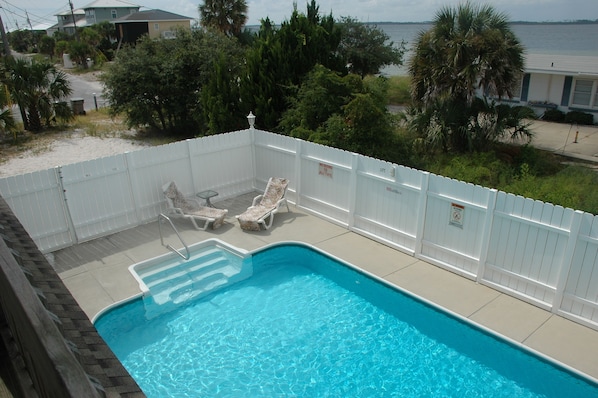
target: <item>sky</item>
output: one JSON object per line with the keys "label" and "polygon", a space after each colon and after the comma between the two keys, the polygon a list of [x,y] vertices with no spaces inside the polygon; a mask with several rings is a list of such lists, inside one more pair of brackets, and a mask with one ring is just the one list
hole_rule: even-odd
{"label": "sky", "polygon": [[[442,6],[455,6],[463,1],[457,0],[319,0],[320,14],[331,14],[336,18],[351,17],[363,22],[421,22],[433,20],[436,13]],[[505,13],[511,21],[552,22],[578,20],[598,20],[598,0],[486,0],[479,3],[492,5],[497,11]],[[30,25],[34,27],[43,23],[52,24],[57,22],[56,13],[70,10],[69,0],[0,0],[0,15],[6,30],[11,31],[20,28],[28,29]],[[261,19],[269,17],[272,22],[278,24],[288,19],[293,11],[294,0],[246,0],[248,7],[248,25],[259,25]],[[198,6],[204,0],[139,0],[120,0],[126,3],[132,3],[140,6],[142,10],[159,9],[195,19],[199,18]],[[95,0],[71,0],[74,8],[83,8]],[[296,0],[299,12],[305,12],[308,0]]]}

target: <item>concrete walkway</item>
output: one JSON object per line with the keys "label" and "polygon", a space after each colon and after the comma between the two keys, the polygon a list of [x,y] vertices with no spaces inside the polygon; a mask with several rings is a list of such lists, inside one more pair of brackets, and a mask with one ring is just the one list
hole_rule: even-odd
{"label": "concrete walkway", "polygon": [[[218,207],[229,208],[229,216],[226,223],[218,230],[196,231],[189,221],[182,220],[174,222],[188,245],[211,238],[217,238],[242,249],[253,250],[271,243],[285,241],[305,242],[359,267],[389,282],[467,319],[554,359],[598,380],[598,331],[583,326],[410,256],[291,206],[291,213],[282,212],[276,215],[273,227],[269,231],[243,232],[233,218],[251,203],[252,194],[216,203]],[[137,284],[127,268],[137,262],[168,252],[160,243],[157,222],[149,224],[55,252],[51,261],[81,307],[91,319],[106,307],[141,293]],[[179,247],[175,234],[168,234],[167,242]]]}
{"label": "concrete walkway", "polygon": [[531,143],[535,147],[580,160],[598,163],[598,126],[594,125],[590,126],[555,123],[538,120],[533,122],[531,129],[534,133],[534,137]]}

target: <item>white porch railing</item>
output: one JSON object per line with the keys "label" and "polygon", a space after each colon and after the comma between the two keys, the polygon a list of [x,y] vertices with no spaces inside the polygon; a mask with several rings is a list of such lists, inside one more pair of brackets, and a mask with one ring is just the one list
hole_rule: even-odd
{"label": "white porch railing", "polygon": [[174,178],[183,193],[190,194],[208,188],[217,190],[224,199],[263,189],[269,177],[274,175],[290,178],[288,198],[297,205],[355,231],[427,261],[592,327],[598,330],[598,218],[593,215],[461,182],[352,153],[254,129],[179,142],[18,176],[0,179],[0,191],[42,252],[48,252],[155,220],[164,207],[160,186]]}

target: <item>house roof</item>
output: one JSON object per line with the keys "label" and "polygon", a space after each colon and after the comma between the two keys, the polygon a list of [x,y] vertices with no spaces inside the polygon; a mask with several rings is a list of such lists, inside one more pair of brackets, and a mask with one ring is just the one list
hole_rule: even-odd
{"label": "house roof", "polygon": [[56,25],[55,23],[41,23],[34,26],[33,26],[31,30],[36,31],[44,31],[49,29]]}
{"label": "house roof", "polygon": [[192,18],[183,16],[169,12],[161,10],[155,9],[157,10],[148,10],[136,12],[125,16],[118,19],[114,21],[115,23],[134,22],[164,21],[174,21],[176,20],[181,21],[188,20],[192,20]]}
{"label": "house roof", "polygon": [[561,55],[539,54],[528,54],[526,57],[526,72],[546,74],[571,75],[594,75],[598,78],[598,56],[579,56]]}
{"label": "house roof", "polygon": [[122,0],[97,0],[91,3],[90,3],[83,7],[83,9],[98,8],[131,8],[140,7],[139,5]]}
{"label": "house roof", "polygon": [[73,15],[78,16],[85,16],[85,12],[83,9],[79,8],[72,11],[70,10],[63,11],[53,15],[57,16],[69,16]]}

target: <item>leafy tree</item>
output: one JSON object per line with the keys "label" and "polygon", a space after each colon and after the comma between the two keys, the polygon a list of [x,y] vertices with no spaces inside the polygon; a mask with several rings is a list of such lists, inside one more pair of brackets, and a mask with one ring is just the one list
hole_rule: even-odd
{"label": "leafy tree", "polygon": [[[96,47],[97,51],[102,53],[104,58],[107,60],[112,60],[114,56],[114,52],[116,48],[116,41],[114,40],[116,36],[116,32],[115,25],[108,21],[102,21],[102,22],[95,24],[91,26],[100,35],[100,39]],[[96,57],[96,63],[98,60]]]}
{"label": "leafy tree", "polygon": [[116,114],[125,113],[128,126],[135,127],[148,126],[169,134],[190,137],[204,133],[206,128],[201,94],[215,74],[214,65],[222,58],[226,59],[232,71],[241,63],[241,50],[235,41],[218,32],[197,30],[192,32],[180,30],[174,40],[152,40],[146,36],[139,41],[136,46],[123,48],[103,76],[105,87],[105,94],[111,106],[111,111]]}
{"label": "leafy tree", "polygon": [[387,79],[381,77],[366,81],[354,74],[343,76],[318,64],[307,76],[290,108],[285,112],[280,125],[281,129],[290,135],[328,145],[369,155],[377,155],[386,153],[391,141],[395,123],[386,108]]}
{"label": "leafy tree", "polygon": [[34,38],[33,33],[29,30],[25,30],[21,29],[8,33],[8,39],[11,46],[13,50],[22,53],[29,53],[34,46]]}
{"label": "leafy tree", "polygon": [[202,111],[207,124],[208,134],[215,134],[223,132],[239,130],[246,127],[247,120],[240,108],[239,97],[239,90],[237,82],[239,75],[240,64],[232,65],[222,52],[214,62],[214,72],[206,85],[202,89],[201,94]]}
{"label": "leafy tree", "polygon": [[[490,6],[475,6],[468,2],[455,8],[443,7],[437,14],[432,28],[418,36],[409,67],[409,71],[412,78],[412,98],[417,114],[412,121],[412,126],[426,136],[428,141],[446,150],[474,150],[480,141],[479,126],[471,127],[472,120],[477,118],[479,109],[472,106],[479,92],[487,96],[499,97],[512,97],[512,86],[523,73],[523,48],[515,35],[510,29],[506,16]],[[498,138],[501,129],[494,129],[492,134],[485,134],[485,140]],[[518,129],[522,133],[526,133],[526,129]]]}
{"label": "leafy tree", "polygon": [[275,29],[270,19],[263,20],[257,36],[247,55],[247,71],[240,83],[241,100],[247,111],[251,110],[257,114],[262,128],[273,129],[279,124],[282,113],[287,109],[288,98],[294,96],[303,79],[317,63],[330,69],[344,72],[344,66],[336,51],[341,38],[341,31],[336,25],[332,15],[321,17],[316,3],[312,0],[307,7],[307,14],[299,13],[295,7],[290,19],[282,23],[279,29]]}
{"label": "leafy tree", "polygon": [[67,114],[60,105],[72,92],[70,85],[65,73],[61,71],[46,61],[40,62],[34,60],[18,59],[9,59],[6,66],[7,72],[4,83],[8,86],[13,101],[19,106],[25,130],[39,132],[44,124],[48,127],[56,118],[69,119],[73,114]]}
{"label": "leafy tree", "polygon": [[346,63],[350,72],[358,74],[363,78],[367,75],[379,73],[381,68],[388,65],[402,65],[402,58],[405,51],[405,42],[400,43],[398,47],[393,42],[389,42],[389,36],[382,30],[376,27],[358,22],[357,20],[349,17],[345,17],[341,19],[340,27],[342,32],[341,39],[338,50],[339,53]]}
{"label": "leafy tree", "polygon": [[62,57],[64,53],[68,53],[69,43],[69,41],[63,40],[57,40],[56,43],[55,47],[54,52],[58,57]]}
{"label": "leafy tree", "polygon": [[356,82],[350,77],[343,77],[337,72],[332,71],[320,65],[316,65],[306,77],[297,94],[291,101],[291,105],[284,114],[279,127],[285,133],[307,139],[309,138],[297,133],[297,129],[302,132],[310,131],[315,132],[334,114],[342,114],[342,107],[350,101],[353,93],[361,90],[362,86],[361,82]]}
{"label": "leafy tree", "polygon": [[39,53],[49,56],[51,60],[53,57],[56,45],[56,41],[52,37],[45,35],[40,39],[39,48]]}
{"label": "leafy tree", "polygon": [[8,88],[4,83],[0,83],[0,132],[5,134],[9,132],[14,132],[16,137],[16,123],[12,115],[12,105],[10,95]]}
{"label": "leafy tree", "polygon": [[280,41],[276,37],[276,32],[271,22],[268,18],[262,21],[257,37],[253,45],[246,54],[246,66],[245,71],[241,79],[239,88],[242,106],[244,106],[244,114],[253,111],[258,117],[257,123],[261,128],[270,129],[277,125],[280,117],[286,106],[285,100],[288,89],[288,61],[286,61]]}
{"label": "leafy tree", "polygon": [[70,41],[68,47],[69,54],[72,60],[86,69],[89,67],[87,59],[93,57],[94,51],[93,47],[89,44],[83,41]]}
{"label": "leafy tree", "polygon": [[200,15],[201,24],[205,27],[213,28],[229,36],[238,36],[241,32],[247,20],[247,4],[246,0],[204,0],[204,3],[199,5],[198,8]]}

